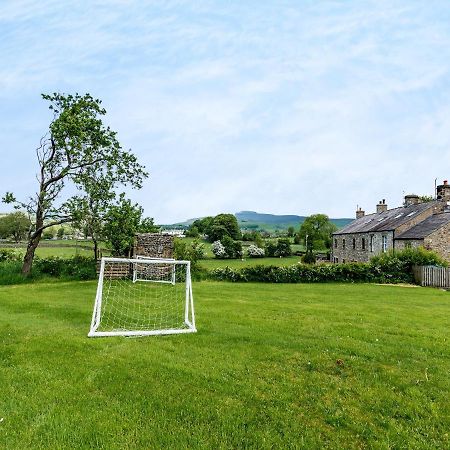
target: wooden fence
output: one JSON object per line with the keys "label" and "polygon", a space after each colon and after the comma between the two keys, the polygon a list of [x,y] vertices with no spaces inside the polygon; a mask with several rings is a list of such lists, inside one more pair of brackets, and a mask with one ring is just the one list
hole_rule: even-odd
{"label": "wooden fence", "polygon": [[413,272],[416,283],[420,284],[422,286],[430,286],[450,289],[450,268],[446,268],[433,266],[413,266]]}

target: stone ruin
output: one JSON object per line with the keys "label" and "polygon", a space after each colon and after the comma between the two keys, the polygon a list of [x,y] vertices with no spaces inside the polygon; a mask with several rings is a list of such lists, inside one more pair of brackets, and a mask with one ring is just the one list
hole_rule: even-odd
{"label": "stone ruin", "polygon": [[136,234],[133,252],[133,256],[144,256],[158,258],[166,258],[170,259],[174,257],[174,236],[168,234],[156,233],[143,233],[139,234]]}

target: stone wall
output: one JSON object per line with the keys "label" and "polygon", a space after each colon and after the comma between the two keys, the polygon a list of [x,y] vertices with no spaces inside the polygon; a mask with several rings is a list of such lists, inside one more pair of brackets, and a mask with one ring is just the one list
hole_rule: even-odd
{"label": "stone wall", "polygon": [[395,240],[395,250],[397,250],[401,251],[407,248],[414,248],[414,249],[425,246],[424,245],[424,243],[423,239],[403,239],[399,240]]}
{"label": "stone wall", "polygon": [[439,254],[444,260],[450,261],[450,223],[449,223],[435,231],[428,236],[424,240],[424,247],[428,249],[432,250]]}
{"label": "stone wall", "polygon": [[[367,262],[374,256],[381,253],[383,251],[382,240],[382,236],[386,236],[387,242],[387,251],[393,248],[393,232],[389,231],[387,232],[359,233],[337,235],[333,235],[332,248],[332,261],[341,263],[344,262]],[[371,251],[370,244],[371,235],[373,238],[373,251]],[[365,239],[365,249],[363,249],[363,239]],[[345,238],[345,249],[343,242]]]}
{"label": "stone wall", "polygon": [[174,236],[168,234],[156,233],[143,233],[141,234],[136,234],[135,238],[135,242],[133,250],[133,256],[145,256],[159,258],[174,258]]}

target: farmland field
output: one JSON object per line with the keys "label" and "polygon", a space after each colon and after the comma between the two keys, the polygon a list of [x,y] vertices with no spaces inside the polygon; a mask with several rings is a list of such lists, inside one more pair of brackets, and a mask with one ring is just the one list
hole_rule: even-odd
{"label": "farmland field", "polygon": [[198,334],[131,339],[123,338],[87,339],[96,282],[42,282],[26,285],[0,287],[0,384],[0,448],[121,448],[414,448],[449,448],[450,410],[448,399],[450,388],[450,293],[433,289],[392,286],[328,284],[324,285],[239,284],[204,282],[194,284]]}

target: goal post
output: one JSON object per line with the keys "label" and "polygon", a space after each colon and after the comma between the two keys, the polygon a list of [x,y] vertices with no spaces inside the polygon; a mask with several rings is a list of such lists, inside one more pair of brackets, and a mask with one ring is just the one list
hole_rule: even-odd
{"label": "goal post", "polygon": [[88,336],[92,337],[111,336],[139,336],[189,333],[196,332],[194,308],[190,267],[190,261],[180,261],[172,259],[162,259],[142,257],[130,258],[108,258],[101,259],[99,276],[90,330]]}

